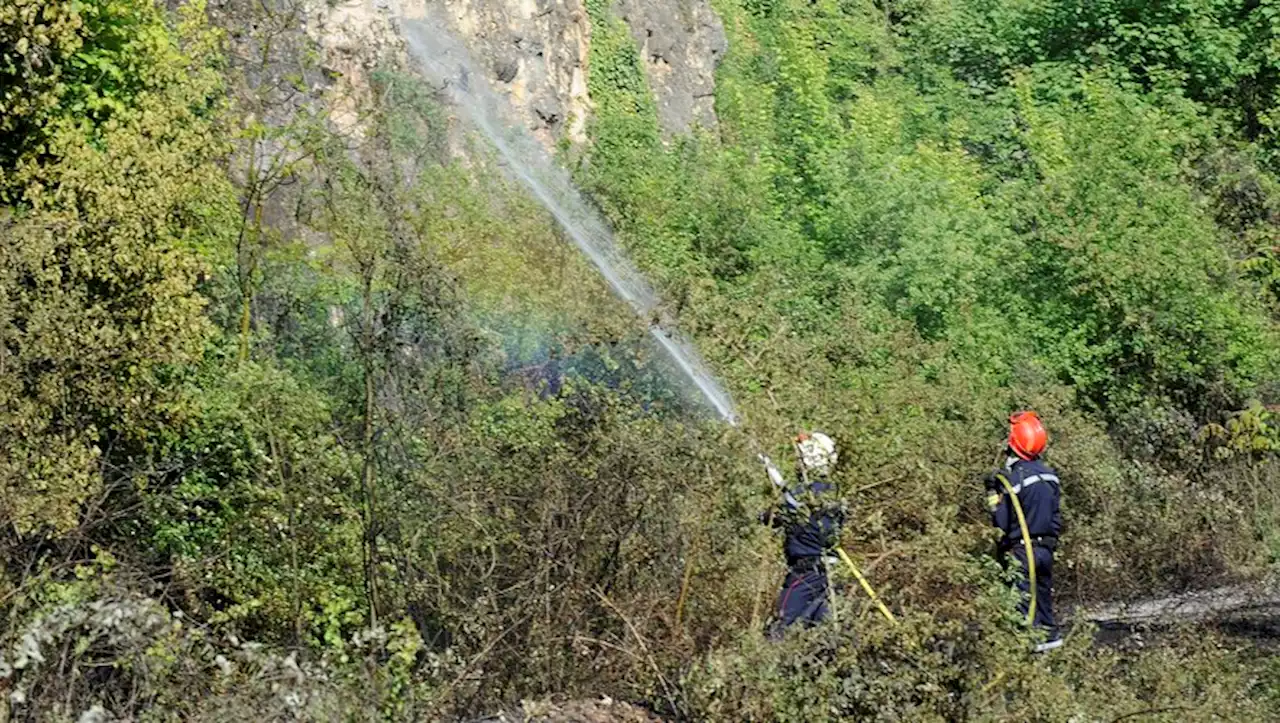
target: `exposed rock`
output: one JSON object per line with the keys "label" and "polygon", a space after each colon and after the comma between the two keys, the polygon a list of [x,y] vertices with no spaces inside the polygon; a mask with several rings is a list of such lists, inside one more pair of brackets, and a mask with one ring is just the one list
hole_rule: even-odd
{"label": "exposed rock", "polygon": [[661,125],[668,134],[686,134],[696,125],[713,129],[717,123],[714,106],[715,72],[728,46],[723,25],[706,0],[617,0],[613,10],[630,27],[656,98]]}
{"label": "exposed rock", "polygon": [[329,108],[331,122],[344,134],[361,135],[360,110],[371,98],[370,74],[374,70],[385,65],[402,51],[392,21],[392,11],[387,0],[355,0],[343,3],[312,2],[307,19],[306,31],[318,45],[322,55],[322,67],[327,77],[331,79],[331,89],[326,98]]}
{"label": "exposed rock", "polygon": [[[467,44],[475,61],[487,70],[491,83],[497,91],[506,95],[517,116],[526,120],[529,128],[543,144],[550,146],[566,135],[574,144],[585,140],[585,129],[590,110],[586,76],[591,27],[581,0],[445,0],[442,7],[433,8]],[[401,5],[405,17],[418,18],[425,16],[427,9],[425,0],[407,0]]]}
{"label": "exposed rock", "polygon": [[[398,27],[399,18],[425,19],[428,12],[464,43],[489,84],[511,104],[513,118],[523,121],[536,139],[549,149],[563,141],[583,144],[592,107],[587,85],[592,27],[582,0],[211,0],[209,11],[217,24],[227,30],[237,92],[249,119],[278,129],[323,118],[352,151],[363,147],[368,112],[375,107],[373,73],[380,70],[413,67]],[[614,0],[612,13],[628,24],[654,93],[660,121],[667,136],[689,132],[694,126],[715,127],[714,72],[727,47],[723,27],[707,0]],[[308,151],[282,137],[244,135],[232,162],[232,176],[244,185],[254,173],[259,180],[303,161]],[[306,237],[306,183],[291,179],[260,187],[259,207],[249,213],[286,237]],[[450,124],[444,152],[467,157],[463,125]]]}
{"label": "exposed rock", "polygon": [[[445,0],[430,3],[431,13],[462,38],[496,90],[507,97],[518,118],[523,118],[538,140],[549,147],[563,138],[581,144],[592,106],[587,87],[591,26],[582,0]],[[715,128],[714,73],[727,47],[723,25],[706,0],[616,0],[613,12],[629,25],[655,95],[661,125],[669,135],[686,133],[696,126]],[[367,98],[369,72],[402,51],[395,28],[395,14],[421,19],[428,14],[428,0],[352,0],[335,4],[314,0],[306,29],[321,49],[324,71],[334,85],[331,104],[333,122],[343,131],[358,130],[360,99]]]}
{"label": "exposed rock", "polygon": [[[226,32],[231,92],[247,126],[257,123],[279,129],[323,113],[330,106],[329,89],[343,78],[344,69],[350,65],[353,57],[339,53],[324,54],[342,63],[344,68],[316,60],[316,42],[306,31],[316,12],[309,0],[210,0],[206,8],[213,23]],[[283,168],[298,163],[306,151],[273,134],[244,134],[234,134],[231,139],[236,149],[229,162],[229,174],[247,198],[246,223],[260,223],[289,239],[300,234],[295,210],[304,193],[303,184],[284,178]]]}

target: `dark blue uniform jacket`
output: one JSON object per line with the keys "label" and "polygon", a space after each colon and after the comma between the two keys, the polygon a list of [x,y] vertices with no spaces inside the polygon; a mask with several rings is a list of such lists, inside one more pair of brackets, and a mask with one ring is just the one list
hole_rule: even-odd
{"label": "dark blue uniform jacket", "polygon": [[[1060,510],[1060,483],[1056,471],[1039,460],[1027,461],[1018,459],[1000,471],[1007,479],[1017,495],[1026,519],[1028,530],[1032,538],[1048,537],[1057,539],[1062,529]],[[1004,486],[1000,485],[996,491],[1000,493],[1000,499],[992,514],[994,525],[1005,533],[1001,545],[1007,548],[1022,540],[1022,533],[1015,511]]]}
{"label": "dark blue uniform jacket", "polygon": [[831,553],[838,541],[841,526],[844,520],[844,513],[835,498],[833,485],[821,481],[810,483],[807,488],[802,484],[788,490],[778,515],[774,519],[774,524],[785,529],[786,537],[784,547],[785,556],[789,565],[805,558],[816,558]]}

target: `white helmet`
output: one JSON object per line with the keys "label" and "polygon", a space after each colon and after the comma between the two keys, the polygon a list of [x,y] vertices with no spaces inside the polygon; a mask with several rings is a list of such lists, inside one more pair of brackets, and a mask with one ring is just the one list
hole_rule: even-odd
{"label": "white helmet", "polygon": [[799,435],[796,440],[796,446],[802,468],[806,473],[822,477],[828,476],[838,459],[838,455],[834,441],[826,434],[819,432]]}

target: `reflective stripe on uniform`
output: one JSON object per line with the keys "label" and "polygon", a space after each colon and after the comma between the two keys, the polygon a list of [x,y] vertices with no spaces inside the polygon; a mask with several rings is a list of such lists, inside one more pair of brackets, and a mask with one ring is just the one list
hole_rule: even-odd
{"label": "reflective stripe on uniform", "polygon": [[1058,482],[1057,475],[1032,475],[1014,485],[1014,494],[1017,494],[1033,485],[1037,482]]}

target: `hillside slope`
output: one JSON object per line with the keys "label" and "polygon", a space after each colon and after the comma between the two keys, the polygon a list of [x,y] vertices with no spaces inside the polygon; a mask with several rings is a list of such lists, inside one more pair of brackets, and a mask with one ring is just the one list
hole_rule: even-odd
{"label": "hillside slope", "polygon": [[[628,309],[403,49],[391,4],[229,0],[12,1],[0,7],[0,491],[0,677],[7,720],[463,720],[537,700],[628,700],[627,714],[677,720],[1270,720],[1280,718],[1280,663],[1250,637],[1191,621],[1146,646],[1096,646],[1083,625],[1055,655],[1033,658],[978,498],[1013,409],[1035,407],[1050,427],[1049,461],[1062,472],[1066,525],[1056,569],[1058,599],[1071,608],[1273,581],[1280,558],[1280,252],[1275,115],[1279,9],[1270,2],[735,0],[448,2],[431,5],[470,46],[517,121],[566,167],[666,302],[655,312],[690,338],[735,399],[743,424],[730,427],[707,413]],[[755,453],[788,461],[795,432],[827,431],[842,451],[833,479],[851,515],[842,541],[901,622],[890,626],[851,580],[839,579],[835,622],[767,643],[763,635],[783,571],[778,539],[756,518],[775,501]]]}

